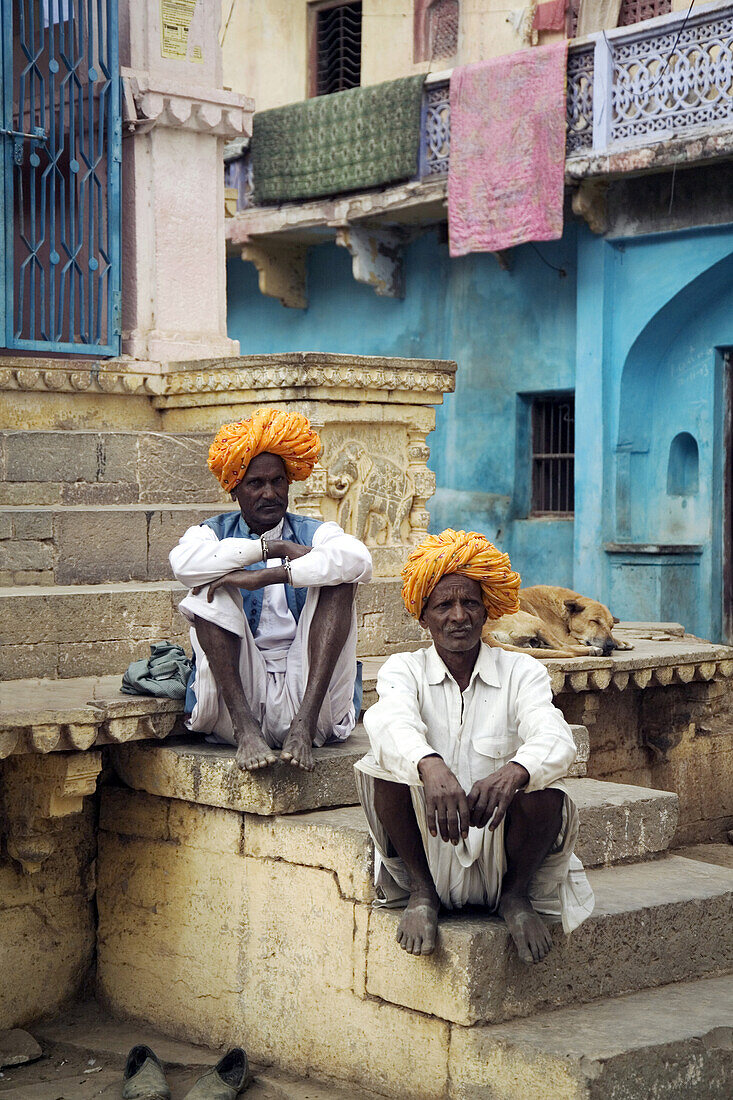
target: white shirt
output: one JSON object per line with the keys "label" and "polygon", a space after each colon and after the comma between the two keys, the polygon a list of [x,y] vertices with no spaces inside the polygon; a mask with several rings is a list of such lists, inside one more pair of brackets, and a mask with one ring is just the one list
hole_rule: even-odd
{"label": "white shirt", "polygon": [[[314,531],[313,546],[309,553],[291,561],[291,574],[294,587],[327,586],[342,583],[368,582],[371,578],[372,566],[370,553],[360,541],[347,534],[335,522],[325,522]],[[261,561],[262,547],[259,539],[231,538],[219,539],[209,526],[195,526],[188,529],[170,555],[170,562],[176,579],[189,588],[204,584],[229,572]],[[296,622],[288,606],[284,583],[264,586],[261,612],[254,641],[265,659],[268,672],[283,672],[289,648],[295,636]],[[283,524],[282,520],[276,527],[265,533],[266,540],[282,539]],[[267,559],[267,568],[282,564],[281,558]]]}
{"label": "white shirt", "polygon": [[363,720],[370,738],[372,753],[356,766],[367,772],[414,786],[422,784],[416,765],[425,756],[438,752],[467,792],[476,780],[484,778],[512,759],[526,768],[530,778],[525,791],[542,789],[566,775],[577,753],[570,727],[553,703],[549,675],[543,665],[528,655],[511,653],[482,644],[467,689],[462,693],[433,646],[416,652],[396,654],[387,659],[376,678],[379,701],[366,712]]}

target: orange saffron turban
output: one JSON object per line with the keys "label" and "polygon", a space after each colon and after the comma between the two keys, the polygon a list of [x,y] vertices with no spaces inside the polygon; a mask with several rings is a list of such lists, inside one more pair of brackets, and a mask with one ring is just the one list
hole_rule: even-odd
{"label": "orange saffron turban", "polygon": [[289,413],[270,408],[260,408],[249,418],[239,422],[226,424],[219,430],[209,450],[208,465],[226,491],[231,491],[242,480],[251,461],[258,455],[264,453],[275,454],[283,459],[289,482],[306,480],[310,475],[321,451],[320,437],[311,427],[308,418],[298,413]]}
{"label": "orange saffron turban", "polygon": [[411,552],[401,574],[403,580],[402,597],[408,612],[415,618],[420,618],[425,602],[442,576],[457,573],[480,583],[483,601],[490,619],[496,619],[505,614],[512,614],[519,610],[518,594],[521,581],[519,574],[512,571],[508,555],[498,550],[489,540],[479,533],[447,529],[438,535],[430,535]]}

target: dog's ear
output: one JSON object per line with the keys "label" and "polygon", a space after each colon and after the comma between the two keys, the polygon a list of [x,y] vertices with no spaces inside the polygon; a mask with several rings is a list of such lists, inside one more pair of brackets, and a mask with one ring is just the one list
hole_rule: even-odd
{"label": "dog's ear", "polygon": [[614,616],[612,616],[612,621],[614,625],[619,623],[620,621],[618,617]]}
{"label": "dog's ear", "polygon": [[580,614],[584,609],[582,605],[575,599],[565,599],[564,605],[570,615]]}

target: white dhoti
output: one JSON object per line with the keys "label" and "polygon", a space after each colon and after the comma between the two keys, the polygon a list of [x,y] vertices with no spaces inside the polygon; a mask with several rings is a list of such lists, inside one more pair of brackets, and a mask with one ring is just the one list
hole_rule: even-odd
{"label": "white dhoti", "polygon": [[[198,595],[188,594],[178,608],[191,623],[196,616],[216,624],[240,638],[239,673],[245,696],[269,746],[281,747],[302,701],[309,675],[309,643],[311,626],[318,603],[320,588],[310,587],[291,644],[275,663],[270,654],[267,662],[256,642],[244,613],[240,591],[230,586],[221,586],[215,592],[211,603],[205,598],[209,587],[203,587]],[[345,740],[354,727],[356,719],[353,699],[356,674],[356,612],[352,606],[350,632],[338,658],[319,716],[313,744],[318,747],[330,740]],[[190,635],[196,662],[194,688],[196,704],[187,723],[189,729],[206,733],[225,743],[236,745],[230,715],[193,626]]]}
{"label": "white dhoti", "polygon": [[[455,845],[429,834],[423,785],[409,785],[413,806],[433,880],[442,904],[447,908],[459,908],[470,904],[483,905],[494,911],[500,901],[501,885],[506,869],[503,821],[495,830],[470,828],[467,837]],[[528,895],[536,912],[562,920],[564,932],[568,934],[592,914],[594,896],[581,862],[573,853],[579,826],[578,811],[561,780],[548,785],[564,792],[564,799],[561,829],[554,846],[532,879]],[[392,782],[401,782],[380,766],[370,753],[355,765],[357,787],[375,847],[375,882],[378,896],[375,905],[398,907],[406,904],[409,894],[409,877],[404,862],[395,852],[374,807],[374,779],[379,778]],[[521,791],[515,797],[524,797]]]}

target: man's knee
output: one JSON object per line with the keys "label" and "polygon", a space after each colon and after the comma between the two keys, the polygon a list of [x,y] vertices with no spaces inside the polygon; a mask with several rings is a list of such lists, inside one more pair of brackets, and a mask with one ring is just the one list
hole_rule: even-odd
{"label": "man's knee", "polygon": [[507,812],[508,819],[519,825],[527,825],[535,828],[557,824],[558,830],[561,821],[564,792],[555,788],[549,788],[527,793],[518,793],[511,802]]}
{"label": "man's knee", "polygon": [[196,615],[194,619],[194,628],[201,647],[208,656],[212,650],[218,652],[230,654],[239,648],[240,638],[234,633],[214,622]]}
{"label": "man's knee", "polygon": [[403,810],[407,804],[412,805],[409,787],[405,784],[374,778],[374,805],[376,813],[380,820],[398,810]]}

